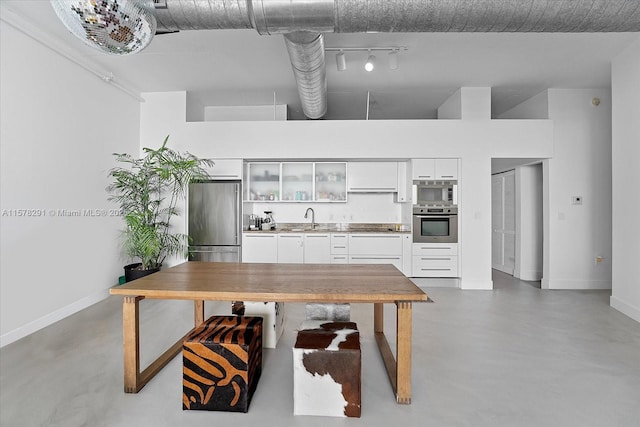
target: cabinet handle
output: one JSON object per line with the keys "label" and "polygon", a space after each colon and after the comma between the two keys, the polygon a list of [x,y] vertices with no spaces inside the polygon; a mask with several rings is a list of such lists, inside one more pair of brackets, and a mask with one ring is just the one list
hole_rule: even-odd
{"label": "cabinet handle", "polygon": [[453,269],[447,268],[421,268],[421,271],[450,271]]}
{"label": "cabinet handle", "polygon": [[343,257],[338,257],[334,256],[333,259],[346,259],[346,257],[342,256]]}
{"label": "cabinet handle", "polygon": [[299,235],[279,235],[280,238],[300,238],[303,236]]}
{"label": "cabinet handle", "polygon": [[401,258],[399,257],[364,257],[352,256],[352,259],[365,259],[384,260],[388,260],[386,259],[394,260],[398,260]]}
{"label": "cabinet handle", "polygon": [[346,249],[346,246],[333,246],[334,249]]}
{"label": "cabinet handle", "polygon": [[275,237],[275,235],[257,234],[249,234],[244,237],[251,238],[270,238]]}
{"label": "cabinet handle", "polygon": [[348,189],[353,190],[390,190],[394,191],[397,189],[393,187],[351,187]]}
{"label": "cabinet handle", "polygon": [[425,250],[436,250],[453,249],[450,247],[420,247],[420,249]]}
{"label": "cabinet handle", "polygon": [[384,236],[378,235],[374,236],[360,235],[353,235],[350,237],[355,238],[388,238],[397,239],[401,237],[399,236],[392,236],[394,235],[388,236]]}
{"label": "cabinet handle", "polygon": [[432,176],[430,175],[418,175],[418,178],[432,178]]}
{"label": "cabinet handle", "polygon": [[455,176],[451,175],[443,175],[440,177],[445,178],[452,178]]}
{"label": "cabinet handle", "polygon": [[423,260],[438,260],[449,261],[452,259],[450,258],[438,258],[432,257],[426,258],[424,257],[420,259]]}

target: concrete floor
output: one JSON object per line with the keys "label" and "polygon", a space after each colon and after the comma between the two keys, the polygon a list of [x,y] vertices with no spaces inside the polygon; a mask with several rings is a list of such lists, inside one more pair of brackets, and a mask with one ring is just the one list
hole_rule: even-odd
{"label": "concrete floor", "polygon": [[[541,291],[536,283],[518,281],[505,274],[494,272],[495,291],[465,291],[447,288],[426,289],[435,304],[414,304],[413,401],[411,406],[396,405],[372,333],[372,305],[353,305],[352,316],[361,330],[363,369],[362,419],[292,416],[292,348],[295,328],[305,314],[301,304],[287,304],[286,331],[276,349],[265,350],[263,373],[248,414],[181,410],[181,357],[176,358],[138,394],[123,394],[122,369],[121,298],[112,297],[0,350],[0,426],[202,426],[223,425],[246,426],[449,426],[601,426],[640,427],[640,324],[610,308],[608,291]],[[141,302],[142,365],[146,364],[191,327],[192,306],[189,302],[145,301]],[[391,333],[395,323],[393,306],[386,310],[385,328]]]}

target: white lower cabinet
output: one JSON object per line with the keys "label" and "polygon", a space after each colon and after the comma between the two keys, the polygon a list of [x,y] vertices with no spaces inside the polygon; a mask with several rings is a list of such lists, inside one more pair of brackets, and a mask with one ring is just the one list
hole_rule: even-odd
{"label": "white lower cabinet", "polygon": [[369,233],[365,234],[349,234],[349,263],[354,264],[392,264],[401,271],[403,270],[403,235],[397,234],[378,234]]}
{"label": "white lower cabinet", "polygon": [[325,264],[331,262],[331,247],[330,234],[312,233],[304,234],[304,263],[316,263]]}
{"label": "white lower cabinet", "polygon": [[458,277],[458,244],[423,244],[413,243],[412,270],[411,277]]}
{"label": "white lower cabinet", "polygon": [[276,234],[243,233],[242,240],[242,261],[246,263],[278,263],[278,243]]}
{"label": "white lower cabinet", "polygon": [[285,233],[277,235],[277,246],[278,250],[277,263],[304,263],[304,234],[295,234]]}

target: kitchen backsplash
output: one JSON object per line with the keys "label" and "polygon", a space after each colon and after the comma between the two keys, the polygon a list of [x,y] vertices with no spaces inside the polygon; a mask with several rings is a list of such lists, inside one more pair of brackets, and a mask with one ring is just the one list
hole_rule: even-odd
{"label": "kitchen backsplash", "polygon": [[244,214],[256,214],[264,217],[264,211],[273,211],[273,216],[276,222],[299,223],[311,221],[304,218],[305,211],[310,207],[314,209],[316,222],[323,223],[411,223],[411,207],[401,203],[395,203],[391,193],[374,194],[370,193],[365,194],[349,193],[347,203],[314,203],[310,202],[294,203],[275,203],[244,202]]}

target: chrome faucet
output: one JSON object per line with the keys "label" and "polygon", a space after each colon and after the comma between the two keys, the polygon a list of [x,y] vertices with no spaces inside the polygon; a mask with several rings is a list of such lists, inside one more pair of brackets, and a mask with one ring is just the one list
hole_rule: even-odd
{"label": "chrome faucet", "polygon": [[316,226],[315,221],[315,213],[313,209],[312,208],[308,208],[305,213],[304,217],[305,219],[308,218],[308,214],[310,210],[312,215],[311,218],[311,225],[312,229],[315,229]]}

